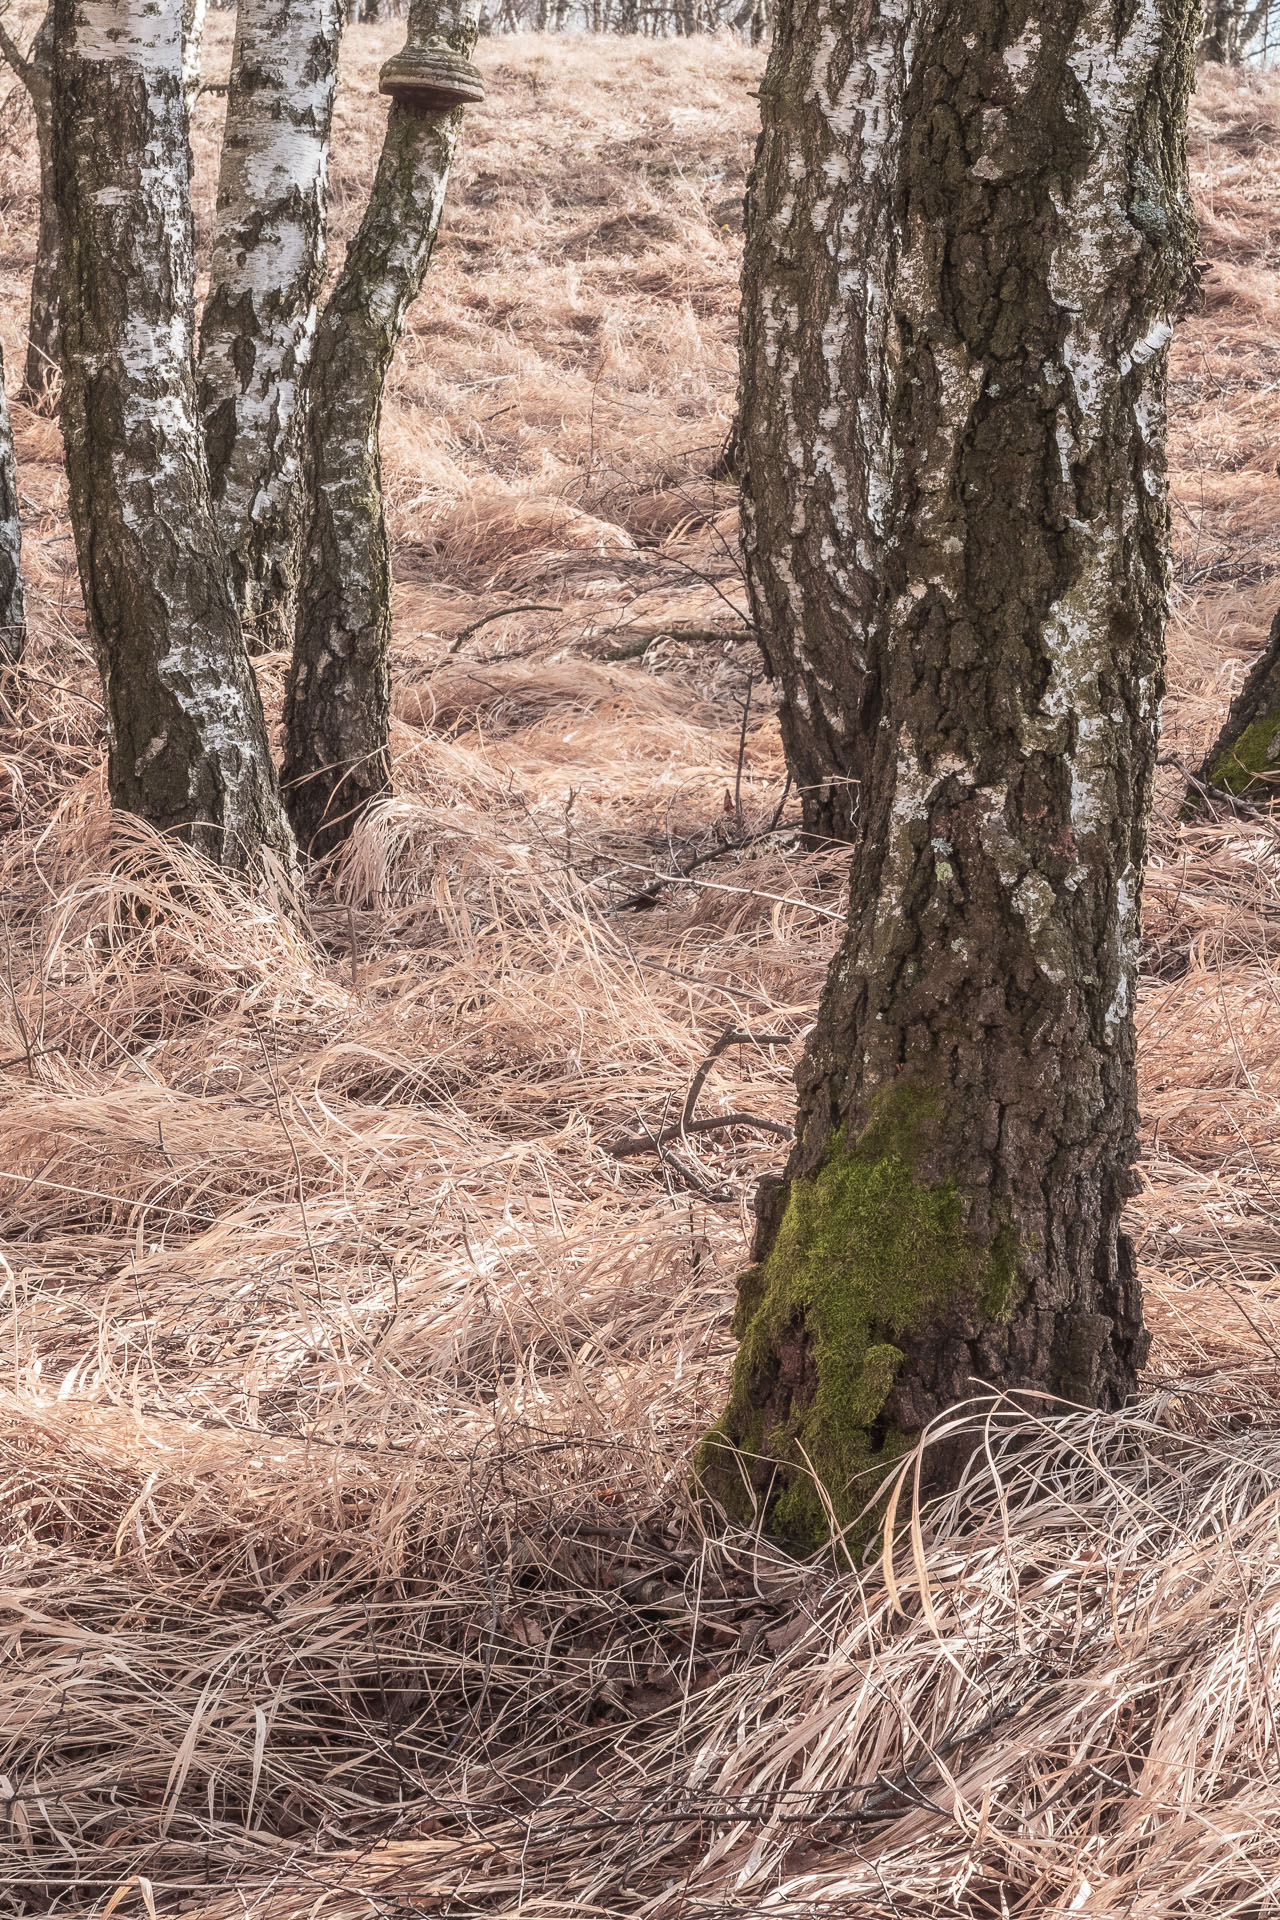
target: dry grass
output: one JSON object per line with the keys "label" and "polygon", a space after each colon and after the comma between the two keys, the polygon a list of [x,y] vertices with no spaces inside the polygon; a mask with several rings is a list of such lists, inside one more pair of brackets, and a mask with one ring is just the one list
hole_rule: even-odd
{"label": "dry grass", "polygon": [[[784,787],[768,697],[749,686],[729,492],[708,477],[732,409],[737,206],[752,136],[754,57],[739,48],[521,39],[487,46],[491,101],[471,118],[446,236],[394,376],[384,433],[396,564],[396,798],[363,827],[303,931],[104,808],[95,691],[75,590],[55,423],[15,406],[36,622],[28,667],[0,746],[4,946],[0,1006],[0,1462],[6,1549],[0,1706],[0,1911],[347,1920],[425,1914],[688,1920],[707,1914],[1260,1916],[1280,1906],[1278,1750],[1280,1433],[1279,843],[1256,819],[1176,825],[1177,770],[1165,772],[1149,893],[1143,1020],[1145,1190],[1133,1205],[1157,1340],[1148,1403],[1120,1419],[1028,1405],[973,1409],[985,1441],[963,1493],[912,1529],[888,1568],[796,1567],[756,1540],[708,1535],[685,1495],[687,1450],[723,1399],[752,1180],[779,1156],[762,1130],[703,1136],[674,1160],[612,1158],[608,1141],[676,1115],[697,1064],[726,1024],[800,1037],[840,925],[841,864],[767,835],[634,912],[620,902],[697,851],[772,820]],[[1278,598],[1273,222],[1280,216],[1280,81],[1208,79],[1194,144],[1210,269],[1174,367],[1179,570],[1167,749],[1189,762],[1202,750]],[[31,126],[0,89],[0,336],[15,371],[35,210]],[[370,80],[397,30],[351,29],[333,173],[339,238],[353,230],[380,133]],[[791,1046],[731,1048],[717,1064],[702,1110],[788,1118]],[[198,108],[199,211],[207,235],[219,104]],[[227,58],[228,16],[212,15],[212,72]]]}

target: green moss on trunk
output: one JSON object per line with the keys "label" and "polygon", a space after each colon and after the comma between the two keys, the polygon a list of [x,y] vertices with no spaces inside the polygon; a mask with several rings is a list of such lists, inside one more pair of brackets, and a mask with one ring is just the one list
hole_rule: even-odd
{"label": "green moss on trunk", "polygon": [[929,1182],[918,1171],[938,1107],[929,1096],[900,1088],[877,1098],[872,1120],[850,1152],[838,1133],[817,1173],[792,1183],[778,1232],[763,1261],[741,1277],[734,1329],[740,1340],[728,1408],[701,1448],[696,1467],[702,1486],[732,1513],[750,1520],[757,1496],[765,1501],[770,1529],[800,1545],[818,1544],[829,1534],[828,1506],[841,1526],[853,1520],[871,1490],[869,1471],[889,1465],[910,1441],[886,1414],[906,1347],[961,1302],[990,1322],[1008,1318],[1017,1293],[1017,1244],[1011,1226],[1002,1226],[990,1243],[981,1244],[966,1226],[964,1201],[953,1179]]}
{"label": "green moss on trunk", "polygon": [[1209,776],[1212,785],[1234,795],[1243,795],[1260,786],[1274,789],[1280,770],[1280,709],[1272,708],[1255,720],[1210,763]]}

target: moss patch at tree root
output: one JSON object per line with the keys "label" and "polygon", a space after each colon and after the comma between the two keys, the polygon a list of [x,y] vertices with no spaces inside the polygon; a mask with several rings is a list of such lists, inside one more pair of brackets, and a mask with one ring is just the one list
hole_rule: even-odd
{"label": "moss patch at tree root", "polygon": [[1280,770],[1280,708],[1273,708],[1253,721],[1229,747],[1217,755],[1212,764],[1209,776],[1213,785],[1238,798],[1256,787],[1274,798]]}
{"label": "moss patch at tree root", "polygon": [[915,1436],[900,1431],[885,1414],[909,1344],[961,1299],[990,1323],[1008,1319],[1017,1287],[1017,1242],[1010,1224],[984,1245],[966,1227],[964,1200],[954,1180],[924,1181],[917,1170],[941,1108],[936,1098],[903,1087],[878,1096],[868,1125],[851,1151],[838,1132],[816,1174],[792,1183],[777,1234],[763,1261],[741,1276],[734,1328],[740,1339],[728,1408],[701,1446],[696,1468],[701,1485],[734,1516],[751,1521],[763,1500],[768,1531],[801,1546],[816,1545],[855,1519],[873,1488],[867,1474],[899,1457]]}

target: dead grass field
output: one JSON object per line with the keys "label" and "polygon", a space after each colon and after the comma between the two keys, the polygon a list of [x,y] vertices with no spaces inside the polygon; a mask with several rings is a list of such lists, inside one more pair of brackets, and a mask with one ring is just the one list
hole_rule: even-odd
{"label": "dead grass field", "polygon": [[[421,1914],[680,1920],[719,1914],[1261,1916],[1280,1906],[1280,839],[1254,817],[1177,826],[1178,768],[1164,769],[1149,888],[1143,1001],[1144,1190],[1133,1206],[1156,1337],[1148,1402],[1123,1419],[1007,1405],[973,1413],[987,1435],[968,1486],[881,1567],[794,1566],[757,1539],[708,1535],[685,1494],[687,1450],[723,1399],[752,1182],[781,1152],[763,1129],[704,1136],[679,1155],[613,1158],[609,1141],[678,1116],[695,1067],[727,1025],[788,1038],[723,1053],[701,1108],[789,1118],[789,1073],[840,924],[842,860],[797,852],[785,826],[625,910],[655,875],[780,818],[782,756],[743,620],[731,491],[708,478],[732,412],[738,234],[759,61],[736,46],[523,38],[485,44],[490,101],[471,115],[440,251],[393,376],[383,438],[396,562],[396,797],[360,833],[304,933],[105,809],[95,684],[79,612],[55,422],[14,405],[35,628],[20,695],[0,738],[3,982],[0,992],[0,1494],[6,1555],[0,1606],[0,1911],[398,1920]],[[1207,78],[1193,127],[1207,272],[1173,369],[1178,575],[1165,754],[1194,763],[1280,599],[1280,80]],[[0,333],[15,386],[34,229],[34,138],[20,100],[0,86]],[[381,132],[371,84],[397,30],[351,28],[332,167],[338,245],[354,228]],[[207,95],[195,117],[200,223],[207,240],[220,105]],[[211,14],[208,76],[226,68],[230,16]],[[262,684],[277,706],[285,660],[267,659]]]}

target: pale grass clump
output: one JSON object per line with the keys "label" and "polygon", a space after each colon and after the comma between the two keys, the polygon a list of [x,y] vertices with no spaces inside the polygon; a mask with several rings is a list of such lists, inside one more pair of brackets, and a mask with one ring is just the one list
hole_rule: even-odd
{"label": "pale grass clump", "polygon": [[[789,1120],[792,1071],[842,925],[846,853],[797,845],[772,703],[747,633],[731,488],[713,476],[733,405],[738,203],[753,136],[759,57],[728,42],[654,45],[529,36],[482,46],[491,99],[468,120],[458,192],[389,392],[383,442],[395,556],[394,796],[370,813],[301,909],[268,882],[249,892],[106,807],[98,694],[76,593],[55,420],[15,405],[34,615],[29,658],[0,690],[0,1448],[5,1586],[0,1694],[0,1912],[309,1920],[430,1912],[564,1920],[692,1920],[696,1916],[1260,1915],[1280,1905],[1276,1732],[1280,1191],[1280,840],[1258,816],[1179,821],[1183,765],[1196,764],[1272,614],[1280,395],[1272,374],[1269,247],[1280,204],[1280,83],[1209,75],[1192,138],[1211,269],[1173,365],[1178,592],[1160,805],[1148,886],[1141,1017],[1145,1152],[1132,1216],[1156,1341],[1146,1400],[1117,1416],[1011,1401],[968,1409],[975,1459],[960,1495],[921,1513],[907,1473],[888,1561],[869,1543],[801,1565],[693,1505],[688,1460],[726,1396],[734,1276],[747,1261],[752,1186],[785,1149],[752,1125],[618,1159],[611,1146],[679,1119],[695,1070],[727,1026],[777,1038],[720,1054],[697,1113]],[[400,27],[350,28],[334,150],[335,256],[354,228],[381,137],[372,79]],[[0,333],[17,366],[35,183],[29,118],[0,99],[6,230]],[[207,246],[220,101],[208,94],[195,114],[199,226]],[[212,13],[209,78],[225,69],[231,17]],[[286,660],[259,663],[274,721]]]}

